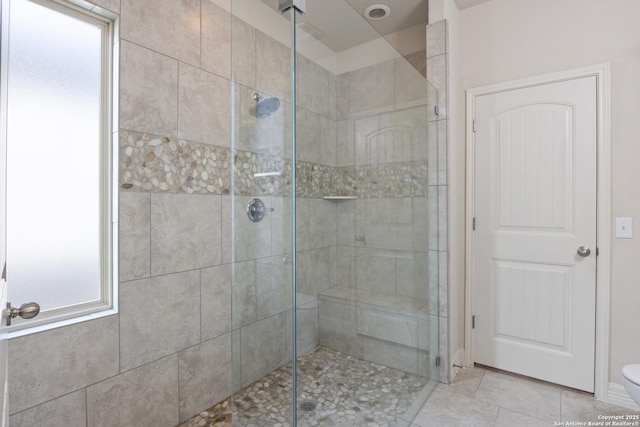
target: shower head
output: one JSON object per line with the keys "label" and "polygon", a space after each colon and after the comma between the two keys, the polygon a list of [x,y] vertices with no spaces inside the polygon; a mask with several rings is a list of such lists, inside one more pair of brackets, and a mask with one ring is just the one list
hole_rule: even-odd
{"label": "shower head", "polygon": [[256,103],[255,111],[256,113],[256,117],[261,118],[269,116],[275,113],[279,109],[280,105],[280,101],[277,97],[263,98],[257,93],[254,93],[253,99]]}

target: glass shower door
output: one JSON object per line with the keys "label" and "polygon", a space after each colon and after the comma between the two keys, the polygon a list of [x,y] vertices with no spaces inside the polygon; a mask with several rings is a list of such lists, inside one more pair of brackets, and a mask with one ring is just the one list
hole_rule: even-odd
{"label": "glass shower door", "polygon": [[438,280],[437,229],[429,226],[437,215],[437,199],[431,199],[430,180],[437,165],[432,154],[437,135],[429,124],[433,118],[435,90],[416,69],[345,0],[307,0],[307,14],[280,13],[278,0],[233,0],[231,28],[232,171],[230,193],[223,201],[223,236],[228,235],[227,265],[231,281],[232,333],[233,425],[366,425],[371,422],[389,426],[411,420],[438,376]]}
{"label": "glass shower door", "polygon": [[228,234],[229,242],[222,242],[231,248],[227,256],[231,278],[232,365],[233,393],[231,402],[233,426],[292,424],[292,377],[290,368],[292,340],[292,237],[291,116],[291,74],[288,20],[260,2],[235,0],[231,2],[231,42],[232,158],[231,192],[223,203],[223,235]]}

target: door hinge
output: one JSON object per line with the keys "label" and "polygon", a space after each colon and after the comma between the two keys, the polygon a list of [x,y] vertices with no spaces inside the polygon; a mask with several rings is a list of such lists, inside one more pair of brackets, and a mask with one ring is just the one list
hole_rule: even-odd
{"label": "door hinge", "polygon": [[3,267],[1,279],[6,281],[6,262],[5,262]]}
{"label": "door hinge", "polygon": [[472,220],[472,230],[474,230],[475,232],[476,226],[476,219],[475,216]]}
{"label": "door hinge", "polygon": [[475,329],[475,315],[472,315],[472,329]]}
{"label": "door hinge", "polygon": [[596,256],[599,256],[599,249],[600,248],[596,247]]}
{"label": "door hinge", "polygon": [[439,356],[437,356],[435,360],[435,366],[440,366],[441,361],[441,357]]}
{"label": "door hinge", "polygon": [[477,123],[476,119],[473,119],[472,128],[473,132],[475,133],[477,130]]}
{"label": "door hinge", "polygon": [[440,113],[439,108],[440,107],[436,105],[434,108],[434,113],[437,117]]}

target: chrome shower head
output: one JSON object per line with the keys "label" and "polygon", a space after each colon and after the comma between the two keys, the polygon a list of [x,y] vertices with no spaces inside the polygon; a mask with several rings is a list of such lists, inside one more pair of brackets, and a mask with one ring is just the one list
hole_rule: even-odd
{"label": "chrome shower head", "polygon": [[279,109],[280,105],[280,101],[277,97],[263,98],[257,93],[254,94],[253,98],[256,103],[255,111],[256,117],[261,118],[269,116],[275,113]]}

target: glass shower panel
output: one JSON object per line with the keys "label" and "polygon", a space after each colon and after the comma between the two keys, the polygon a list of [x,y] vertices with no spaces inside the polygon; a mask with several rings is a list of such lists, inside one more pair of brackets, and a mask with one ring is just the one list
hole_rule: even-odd
{"label": "glass shower panel", "polygon": [[[307,1],[307,14],[298,17],[296,25],[297,52],[296,167],[298,172],[297,211],[299,234],[304,243],[297,247],[297,311],[298,328],[297,379],[297,425],[312,425],[320,420],[327,425],[367,425],[368,421],[389,425],[411,421],[438,377],[438,305],[437,199],[431,200],[429,188],[436,183],[437,159],[429,154],[437,152],[437,133],[429,132],[434,113],[435,90],[412,64],[383,38],[346,0],[323,2]],[[420,57],[420,52],[411,52],[411,57]]]}
{"label": "glass shower panel", "polygon": [[[292,18],[292,11],[280,14],[278,0],[235,0],[231,2],[232,181],[229,197],[223,199],[223,233],[230,248],[225,260],[231,280],[231,327],[232,331],[233,425],[342,425],[345,421],[361,426],[373,421],[386,426],[410,420],[438,377],[438,305],[437,200],[430,197],[437,166],[437,126],[432,126],[435,90],[415,68],[344,0],[307,0],[307,13]],[[294,49],[295,66],[292,62],[291,45]]]}

